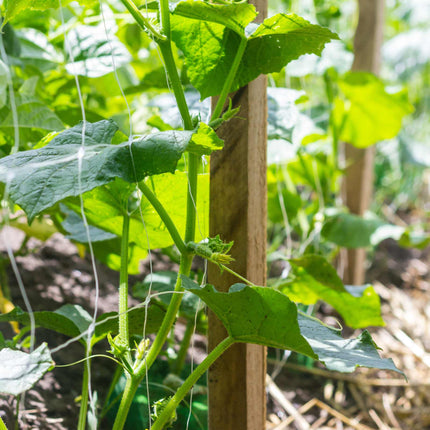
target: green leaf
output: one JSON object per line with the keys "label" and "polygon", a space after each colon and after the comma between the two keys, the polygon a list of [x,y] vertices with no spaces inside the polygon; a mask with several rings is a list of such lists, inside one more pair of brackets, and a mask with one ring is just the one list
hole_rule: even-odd
{"label": "green leaf", "polygon": [[67,197],[76,196],[94,188],[108,183],[119,177],[129,182],[141,181],[145,176],[169,172],[174,172],[176,165],[190,140],[193,132],[179,131],[171,131],[155,133],[132,141],[115,145],[109,144],[118,128],[113,121],[104,120],[94,124],[86,123],[84,136],[82,132],[83,124],[78,125],[59,134],[48,144],[42,148],[18,153],[4,158],[0,162],[0,181],[9,183],[10,198],[23,208],[31,222],[36,215]]}
{"label": "green leaf", "polygon": [[355,328],[363,328],[369,326],[383,326],[384,322],[381,317],[379,296],[377,295],[372,286],[355,287],[354,295],[347,290],[338,276],[335,269],[326,261],[324,257],[316,255],[306,255],[300,258],[289,260],[292,268],[292,276],[288,279],[276,287],[285,294],[293,301],[308,305],[316,303],[320,299],[325,301],[335,308],[341,315],[348,326]]}
{"label": "green leaf", "polygon": [[[54,130],[63,130],[64,128],[63,124],[56,114],[47,106],[36,98],[22,95],[17,97],[16,98],[16,103],[18,118],[18,127],[23,128],[33,128],[51,131]],[[4,106],[0,111],[0,128],[10,128],[14,127],[13,114],[9,106]]]}
{"label": "green leaf", "polygon": [[421,250],[426,248],[430,243],[430,233],[422,232],[417,231],[417,232],[406,230],[402,235],[399,240],[399,245],[403,247],[420,249]]}
{"label": "green leaf", "polygon": [[[130,184],[118,179],[109,184],[95,189],[83,195],[84,206],[87,219],[90,224],[121,237],[122,233],[122,221],[125,209],[124,205],[130,195],[135,189],[135,184]],[[168,211],[179,232],[183,235],[185,231],[187,196],[185,191],[187,187],[187,174],[183,172],[177,172],[173,175],[168,173],[151,177],[146,180],[158,199]],[[161,219],[146,198],[142,198],[140,209],[133,212],[130,216],[130,243],[135,243],[140,247],[144,249],[150,248],[154,249],[167,247],[173,244],[173,240]],[[208,199],[209,175],[202,174],[198,176],[197,212],[199,221],[196,226],[196,236],[202,239],[207,235],[208,227],[208,213],[209,203]],[[68,202],[68,206],[76,212],[80,214],[80,203],[77,199]]]}
{"label": "green leaf", "polygon": [[223,140],[219,138],[213,129],[208,125],[204,123],[200,123],[197,132],[193,135],[189,145],[187,149],[190,151],[199,155],[210,155],[214,151],[223,149]]}
{"label": "green leaf", "polygon": [[[57,310],[53,312],[49,311],[42,311],[33,313],[37,327],[42,327],[65,335],[71,338],[78,336],[86,332],[92,321],[92,317],[81,306],[68,304],[61,307]],[[146,329],[148,333],[156,332],[160,325],[164,316],[165,311],[159,307],[152,304],[148,306],[147,314],[144,307],[134,309],[129,311],[129,317],[130,335],[142,333],[142,329],[144,321],[147,316],[147,324]],[[118,315],[115,311],[101,315],[97,318],[96,323],[95,332],[91,340],[92,345],[104,338],[109,331],[114,335],[118,334]],[[30,319],[29,314],[16,306],[12,311],[6,314],[0,314],[0,322],[10,322],[15,321],[20,323],[27,328],[30,324]],[[84,346],[88,337],[84,336],[79,340]]]}
{"label": "green leaf", "polygon": [[405,228],[387,223],[374,215],[369,213],[362,217],[354,214],[346,213],[336,213],[333,215],[329,215],[325,221],[321,233],[324,238],[340,246],[348,248],[361,248],[371,246],[375,246],[385,239],[390,238],[398,241],[406,229]]}
{"label": "green leaf", "polygon": [[310,356],[315,357],[308,343],[301,335],[297,321],[297,309],[295,304],[289,300],[287,296],[272,289],[263,287],[250,287],[243,284],[234,284],[228,293],[220,293],[211,285],[207,285],[203,288],[186,277],[181,275],[182,287],[200,297],[217,316],[222,322],[227,330],[228,334],[238,342],[245,342],[261,344],[277,348],[294,350]]}
{"label": "green leaf", "polygon": [[244,34],[246,26],[253,21],[257,14],[254,6],[247,3],[234,3],[222,4],[210,3],[199,0],[185,0],[177,3],[171,8],[172,14],[201,21],[204,23],[209,22],[220,24],[239,34]]}
{"label": "green leaf", "polygon": [[43,377],[43,376],[54,364],[49,351],[47,344],[43,342],[37,349],[30,353],[14,350],[7,348],[0,350],[0,361],[2,364],[0,368],[0,392],[6,394],[17,396],[33,387],[34,384]]}
{"label": "green leaf", "polygon": [[43,11],[52,8],[58,8],[59,5],[58,0],[5,0],[5,14],[3,23],[3,27],[6,23],[6,22],[14,18],[22,12],[28,10],[26,9]]}
{"label": "green leaf", "polygon": [[373,341],[367,330],[363,331],[359,337],[351,339],[343,339],[338,332],[322,324],[318,320],[299,314],[298,321],[302,335],[310,345],[320,361],[331,370],[342,372],[353,372],[358,367],[376,368],[390,370],[402,373],[396,367],[391,359],[382,359],[377,352],[378,348]]}
{"label": "green leaf", "polygon": [[254,79],[260,74],[266,74],[280,71],[284,67],[291,61],[298,58],[302,55],[311,53],[320,55],[326,43],[339,38],[336,34],[325,28],[310,23],[304,19],[294,14],[278,14],[265,20],[249,37],[247,46],[244,57],[239,70],[238,87],[242,86]]}
{"label": "green leaf", "polygon": [[395,137],[401,129],[402,119],[413,111],[413,107],[403,98],[403,93],[391,94],[387,92],[382,81],[375,76],[364,72],[349,72],[339,83],[339,87],[345,99],[336,98],[333,114],[336,125],[341,131],[339,138],[359,148],[365,148],[379,141]]}
{"label": "green leaf", "polygon": [[[55,311],[42,311],[34,312],[33,314],[36,326],[41,327],[58,332],[72,338],[81,334],[87,330],[92,320],[91,316],[80,306],[67,304]],[[29,314],[18,307],[15,307],[10,313],[0,315],[0,322],[8,322],[15,321],[24,325],[25,326],[29,326],[31,322]],[[85,343],[85,338],[81,340]]]}
{"label": "green leaf", "polygon": [[343,339],[337,331],[326,326],[315,318],[297,314],[297,308],[285,295],[267,287],[252,287],[241,284],[234,284],[227,293],[219,293],[211,284],[202,288],[185,276],[181,276],[182,282],[182,287],[200,297],[223,323],[229,335],[237,342],[244,342],[255,343],[298,352],[320,360],[330,369],[342,372],[352,372],[357,366],[372,367],[398,371],[391,359],[380,359],[377,349],[368,332],[364,331],[357,339]]}
{"label": "green leaf", "polygon": [[[306,53],[313,53],[320,54],[325,44],[331,40],[339,37],[327,29],[311,24],[307,21],[293,14],[279,14],[267,19],[254,30],[254,23],[247,28],[247,33],[252,33],[248,38],[247,45],[234,82],[231,89],[233,91],[245,85],[263,73],[279,72],[289,62]],[[189,78],[194,87],[198,89],[203,99],[207,97],[220,94],[232,64],[242,36],[221,24],[212,22],[206,22],[172,15],[172,37],[175,43],[184,53]]]}

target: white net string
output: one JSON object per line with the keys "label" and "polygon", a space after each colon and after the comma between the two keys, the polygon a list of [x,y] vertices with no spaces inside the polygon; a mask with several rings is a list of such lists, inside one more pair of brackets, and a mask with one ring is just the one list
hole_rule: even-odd
{"label": "white net string", "polygon": [[[78,152],[78,188],[80,204],[80,210],[90,253],[91,263],[94,279],[95,292],[94,303],[94,310],[92,318],[92,322],[88,330],[87,338],[86,359],[91,355],[91,338],[94,332],[98,312],[99,292],[99,281],[90,231],[89,225],[85,214],[83,197],[82,196],[82,163],[85,153],[86,113],[79,78],[76,70],[74,67],[72,71],[73,73],[78,94],[79,104],[81,109],[82,121],[81,147]],[[68,40],[62,4],[62,0],[59,0],[60,15],[62,26],[64,30],[63,34],[64,40],[64,48],[69,57],[72,64],[75,64],[74,56]],[[86,360],[85,364],[88,375],[88,389],[90,406],[94,415],[95,415],[93,396],[92,394],[91,371],[90,360]]]}

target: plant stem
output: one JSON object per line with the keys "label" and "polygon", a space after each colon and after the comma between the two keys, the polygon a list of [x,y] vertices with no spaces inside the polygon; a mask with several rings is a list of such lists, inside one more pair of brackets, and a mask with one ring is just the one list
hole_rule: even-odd
{"label": "plant stem", "polygon": [[[87,411],[88,407],[89,387],[89,379],[91,360],[89,359],[84,362],[84,368],[82,385],[81,396],[81,402],[77,430],[85,430],[86,428]],[[90,350],[88,355],[92,354]]]}
{"label": "plant stem", "polygon": [[129,344],[128,306],[128,255],[129,233],[129,228],[130,218],[128,213],[123,215],[123,228],[121,240],[121,261],[120,270],[119,293],[119,337],[122,346],[126,347],[127,351],[127,358],[130,359]]}
{"label": "plant stem", "polygon": [[177,104],[180,113],[183,121],[185,130],[192,130],[193,128],[192,120],[189,111],[184,92],[182,85],[172,53],[171,44],[170,40],[159,42],[160,51],[162,55],[170,82]]}
{"label": "plant stem", "polygon": [[184,382],[162,411],[158,418],[152,426],[152,430],[162,430],[167,421],[171,418],[179,404],[197,381],[208,369],[217,358],[235,342],[232,337],[228,337],[214,348],[205,359]]}
{"label": "plant stem", "polygon": [[149,21],[141,12],[136,6],[133,1],[129,0],[121,0],[124,6],[126,7],[137,23],[144,31],[149,31],[154,39],[158,42],[165,40],[166,36],[157,31],[151,24]]}
{"label": "plant stem", "polygon": [[118,411],[115,420],[112,430],[122,430],[125,424],[129,410],[138,387],[140,382],[136,377],[132,376],[127,379],[126,384]]}
{"label": "plant stem", "polygon": [[189,320],[187,323],[183,338],[181,342],[180,348],[172,369],[172,372],[179,375],[184,365],[187,353],[194,330],[194,320]]}
{"label": "plant stem", "polygon": [[14,425],[14,430],[19,430],[19,413],[20,405],[21,395],[17,395],[19,396],[16,396],[16,408],[15,415],[16,417]]}
{"label": "plant stem", "polygon": [[185,242],[186,243],[194,241],[195,237],[196,218],[197,196],[197,177],[199,161],[199,157],[194,154],[188,153],[188,178],[187,201],[187,215],[186,219]]}
{"label": "plant stem", "polygon": [[187,248],[178,231],[175,225],[167,212],[164,207],[151,190],[143,181],[139,183],[139,187],[142,192],[154,208],[162,220],[170,234],[174,242],[181,254],[187,252]]}
{"label": "plant stem", "polygon": [[257,286],[256,285],[230,268],[220,263],[214,262],[210,259],[208,260],[219,266],[224,270],[225,270],[236,277],[244,282],[248,285],[253,287]]}
{"label": "plant stem", "polygon": [[219,118],[221,114],[224,107],[225,102],[230,91],[235,77],[245,50],[247,45],[247,39],[245,36],[241,36],[241,40],[232,65],[230,69],[222,90],[217,102],[216,106],[212,114],[210,122],[215,120],[215,119]]}

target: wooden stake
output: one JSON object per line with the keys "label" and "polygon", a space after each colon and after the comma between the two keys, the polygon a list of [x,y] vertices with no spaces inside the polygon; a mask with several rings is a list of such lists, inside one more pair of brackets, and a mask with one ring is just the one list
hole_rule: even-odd
{"label": "wooden stake", "polygon": [[[378,74],[381,60],[381,47],[383,39],[384,19],[384,0],[359,0],[359,19],[354,41],[355,56],[352,71],[366,71]],[[345,202],[351,213],[362,215],[369,209],[373,191],[373,176],[375,147],[360,149],[346,143],[345,148],[345,158],[347,163],[351,163],[346,173],[345,184]],[[348,249],[347,267],[343,282],[354,285],[360,285],[364,284],[366,255],[365,249]]]}
{"label": "wooden stake", "polygon": [[[241,110],[237,117],[219,128],[219,134],[225,141],[225,147],[222,151],[214,153],[211,158],[210,213],[210,236],[219,234],[224,241],[234,240],[232,269],[259,285],[266,285],[266,126],[267,119],[266,78],[261,76],[232,95],[234,107],[240,106]],[[265,382],[266,368],[266,349],[260,345],[236,344],[229,348],[215,363],[209,370],[208,382],[209,392],[209,430],[261,430],[265,428],[266,410]],[[209,281],[220,291],[227,291],[231,285],[241,281],[226,272],[221,274],[217,266],[209,265]],[[209,312],[208,344],[211,351],[226,336],[226,332],[222,324],[213,313]],[[266,0],[258,0],[257,8],[260,12],[259,21],[263,19],[266,8]]]}

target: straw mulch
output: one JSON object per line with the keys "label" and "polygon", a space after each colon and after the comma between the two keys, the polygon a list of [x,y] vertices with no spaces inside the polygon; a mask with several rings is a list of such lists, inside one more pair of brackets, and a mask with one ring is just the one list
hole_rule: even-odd
{"label": "straw mulch", "polygon": [[[385,285],[377,281],[373,284],[382,301],[382,314],[387,326],[371,329],[372,335],[383,356],[392,358],[399,369],[403,371],[407,379],[393,372],[364,369],[358,369],[354,374],[340,374],[318,367],[310,368],[286,362],[282,372],[274,381],[268,378],[267,383],[268,396],[274,412],[269,413],[266,428],[272,430],[292,429],[307,430],[311,429],[402,430],[419,430],[430,429],[430,288],[429,258],[428,251],[419,254],[420,259],[414,257],[413,253],[403,260],[388,268]],[[389,283],[390,279],[395,279],[398,286]]]}

